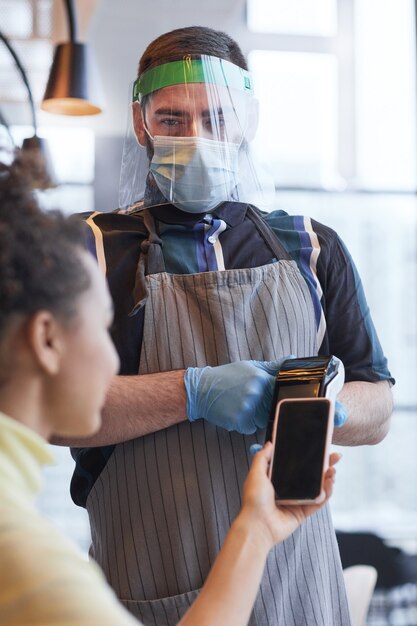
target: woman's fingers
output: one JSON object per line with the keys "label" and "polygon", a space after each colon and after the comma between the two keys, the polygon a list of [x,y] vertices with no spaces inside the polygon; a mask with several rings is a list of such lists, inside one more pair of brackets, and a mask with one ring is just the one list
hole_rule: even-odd
{"label": "woman's fingers", "polygon": [[342,454],[340,453],[332,452],[329,457],[329,466],[331,467],[337,464],[340,460],[342,458]]}

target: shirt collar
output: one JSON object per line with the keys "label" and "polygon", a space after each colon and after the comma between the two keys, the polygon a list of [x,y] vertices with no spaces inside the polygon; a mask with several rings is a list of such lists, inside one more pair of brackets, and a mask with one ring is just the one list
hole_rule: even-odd
{"label": "shirt collar", "polygon": [[[166,224],[192,227],[196,224],[203,221],[206,213],[196,214],[189,213],[182,211],[171,204],[160,204],[148,207],[154,218]],[[209,213],[214,217],[224,220],[229,227],[234,227],[240,224],[245,219],[247,208],[247,203],[231,202],[225,202]]]}
{"label": "shirt collar", "polygon": [[[192,227],[196,224],[203,221],[206,212],[196,214],[184,212],[168,202],[161,193],[154,183],[148,180],[142,207],[148,208],[155,219],[166,224]],[[247,203],[235,202],[225,202],[210,212],[211,216],[224,220],[229,227],[233,227],[239,225],[245,218],[247,207]]]}

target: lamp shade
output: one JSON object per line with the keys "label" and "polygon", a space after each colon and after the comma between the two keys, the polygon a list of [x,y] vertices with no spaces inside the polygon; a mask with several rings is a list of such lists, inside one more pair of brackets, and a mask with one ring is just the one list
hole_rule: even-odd
{"label": "lamp shade", "polygon": [[55,52],[46,89],[41,108],[51,113],[76,116],[100,114],[102,110],[100,103],[101,95],[97,77],[95,73],[91,50],[84,43],[68,42],[56,46]]}
{"label": "lamp shade", "polygon": [[31,180],[32,186],[36,189],[48,189],[57,186],[57,181],[48,144],[45,139],[39,137],[35,134],[34,136],[24,139],[21,148],[16,150],[16,160],[20,162],[26,169]]}

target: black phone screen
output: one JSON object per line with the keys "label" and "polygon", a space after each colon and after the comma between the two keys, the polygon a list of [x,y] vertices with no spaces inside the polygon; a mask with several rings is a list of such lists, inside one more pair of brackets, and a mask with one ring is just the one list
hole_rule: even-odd
{"label": "black phone screen", "polygon": [[293,499],[308,500],[317,498],[321,492],[322,475],[328,423],[329,403],[328,399],[318,399],[310,400],[306,399],[298,401],[281,402],[277,425],[273,463],[271,477],[278,499]]}
{"label": "black phone screen", "polygon": [[[320,387],[320,381],[316,380],[306,382],[285,385],[285,394],[284,398],[296,398],[305,397],[303,398],[316,397],[319,395]],[[272,403],[266,432],[265,441],[271,441],[272,439],[273,426],[275,419],[275,409],[277,405],[280,389],[279,383],[276,383],[274,393],[274,395]]]}

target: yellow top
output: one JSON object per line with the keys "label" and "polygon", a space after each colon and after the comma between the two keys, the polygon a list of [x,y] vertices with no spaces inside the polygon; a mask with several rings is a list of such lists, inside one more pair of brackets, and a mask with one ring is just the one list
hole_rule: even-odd
{"label": "yellow top", "polygon": [[97,565],[86,560],[76,547],[49,522],[38,513],[34,505],[34,500],[42,485],[42,466],[53,462],[47,443],[38,435],[22,424],[0,413],[0,625],[5,626],[90,626],[138,626],[138,622],[120,605]]}

